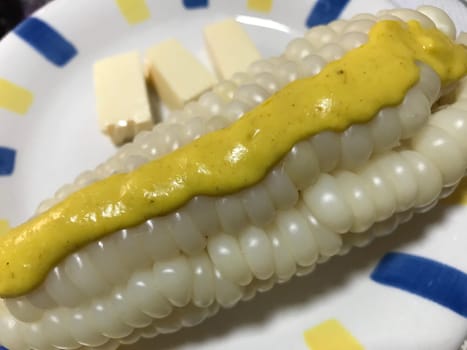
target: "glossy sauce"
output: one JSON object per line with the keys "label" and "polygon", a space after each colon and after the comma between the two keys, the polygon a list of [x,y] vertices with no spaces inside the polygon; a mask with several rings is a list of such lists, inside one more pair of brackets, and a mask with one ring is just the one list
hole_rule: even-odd
{"label": "glossy sauce", "polygon": [[327,65],[318,75],[292,82],[227,128],[208,134],[161,158],[148,163],[128,174],[117,174],[91,185],[72,195],[48,211],[0,236],[0,297],[13,297],[28,293],[42,282],[50,269],[71,253],[87,244],[115,231],[140,224],[150,218],[170,213],[197,195],[221,196],[235,192],[259,182],[278,161],[299,141],[325,130],[342,131],[352,124],[367,122],[383,107],[400,104],[407,90],[419,80],[419,70],[415,62],[422,61],[431,66],[440,76],[444,84],[465,76],[467,68],[467,51],[463,46],[456,45],[437,29],[423,29],[416,21],[406,24],[393,21],[383,21],[376,24],[370,32],[368,43],[347,53],[343,58]]}

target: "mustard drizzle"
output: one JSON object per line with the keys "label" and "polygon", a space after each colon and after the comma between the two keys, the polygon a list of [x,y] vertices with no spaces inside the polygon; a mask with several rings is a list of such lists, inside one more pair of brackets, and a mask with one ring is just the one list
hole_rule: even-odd
{"label": "mustard drizzle", "polygon": [[419,80],[419,70],[415,61],[421,61],[432,67],[440,76],[444,84],[460,79],[467,73],[467,50],[456,44],[436,29],[424,29],[415,20],[406,24],[393,21],[381,21],[370,30],[368,43],[347,53],[343,58],[329,64],[316,76],[297,80],[291,83],[227,128],[208,134],[161,158],[150,162],[128,174],[117,174],[80,190],[46,212],[0,236],[0,297],[13,297],[26,294],[42,283],[48,272],[64,258],[85,245],[115,231],[137,225],[150,218],[165,215],[180,207],[196,195],[220,196],[230,194],[257,183],[278,163],[297,142],[325,130],[342,131],[352,124],[368,122],[382,107],[400,104],[407,91]]}

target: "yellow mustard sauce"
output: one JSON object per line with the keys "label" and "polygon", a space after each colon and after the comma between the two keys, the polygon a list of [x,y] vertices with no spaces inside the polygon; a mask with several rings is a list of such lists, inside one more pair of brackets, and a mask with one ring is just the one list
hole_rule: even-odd
{"label": "yellow mustard sauce", "polygon": [[227,128],[208,134],[161,158],[148,163],[128,174],[117,174],[82,189],[48,211],[0,236],[0,297],[14,297],[28,293],[39,285],[53,267],[68,255],[87,244],[120,229],[138,225],[148,219],[166,214],[178,208],[197,195],[219,196],[232,193],[259,182],[278,161],[299,141],[325,130],[341,131],[353,124],[367,122],[383,107],[400,104],[408,89],[419,80],[419,71],[416,61],[422,61],[434,68],[445,84],[459,79],[467,73],[467,49],[457,45],[436,29],[424,29],[415,21],[405,24],[394,21],[381,21],[370,30],[368,43],[347,53],[344,57],[328,65],[316,76],[295,81],[291,83]]}
{"label": "yellow mustard sauce", "polygon": [[10,230],[10,227],[8,221],[0,219],[0,236],[6,233]]}

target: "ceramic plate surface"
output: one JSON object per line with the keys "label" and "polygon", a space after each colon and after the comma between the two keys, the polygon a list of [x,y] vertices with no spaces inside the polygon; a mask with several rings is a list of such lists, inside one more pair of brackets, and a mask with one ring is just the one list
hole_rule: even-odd
{"label": "ceramic plate surface", "polygon": [[[41,200],[51,197],[58,187],[73,180],[81,172],[95,167],[116,151],[109,139],[100,133],[97,123],[91,65],[100,58],[132,50],[142,51],[164,39],[176,38],[208,65],[202,37],[202,28],[213,21],[233,17],[242,23],[265,57],[280,54],[291,39],[300,35],[319,19],[348,18],[359,12],[371,12],[396,6],[401,3],[381,0],[375,1],[258,0],[254,1],[188,0],[56,0],[35,14],[0,42],[0,227],[17,225],[32,215]],[[348,349],[402,350],[425,349],[458,349],[467,335],[467,236],[466,209],[461,205],[441,205],[429,214],[420,215],[398,229],[396,234],[378,240],[368,247],[352,251],[349,255],[337,258],[321,266],[309,276],[295,279],[230,310],[225,310],[202,325],[173,334],[139,342],[126,348],[134,350],[155,349],[309,349],[305,338],[310,335],[315,339],[313,350]],[[378,283],[370,277],[384,263],[395,261],[405,267],[405,282],[417,281],[417,268],[421,268],[427,278],[423,297]],[[465,17],[465,7],[453,1],[450,9],[459,22]],[[450,284],[438,285],[435,273],[440,273]],[[423,1],[413,1],[408,3],[412,7]]]}

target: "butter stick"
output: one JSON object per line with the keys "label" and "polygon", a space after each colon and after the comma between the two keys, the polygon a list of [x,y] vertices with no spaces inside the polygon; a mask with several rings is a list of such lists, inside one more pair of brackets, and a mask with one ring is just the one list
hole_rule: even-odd
{"label": "butter stick", "polygon": [[101,131],[105,134],[109,135],[114,143],[118,145],[131,140],[139,131],[149,129],[154,125],[153,121],[148,94],[139,55],[136,51],[113,56],[97,61],[94,65],[94,80],[98,120]]}
{"label": "butter stick", "polygon": [[186,103],[198,97],[204,92],[213,87],[216,82],[214,75],[195,58],[181,43],[174,39],[170,39],[155,46],[147,50],[146,56],[146,60],[149,66],[149,78],[161,99],[169,108],[174,109],[183,107]]}
{"label": "butter stick", "polygon": [[219,76],[224,79],[230,79],[235,72],[239,72],[246,71],[249,65],[253,62],[261,58],[260,53],[241,25],[233,19],[228,19],[209,25],[204,28],[204,36],[207,49],[212,62]]}

